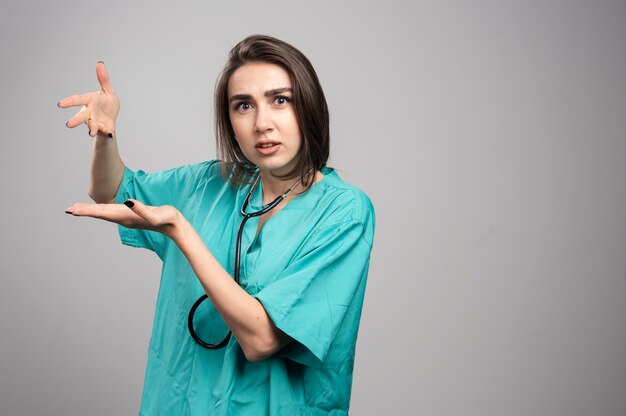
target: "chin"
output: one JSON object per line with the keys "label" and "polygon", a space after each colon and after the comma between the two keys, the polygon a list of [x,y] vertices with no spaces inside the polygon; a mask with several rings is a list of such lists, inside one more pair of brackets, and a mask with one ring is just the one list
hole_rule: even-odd
{"label": "chin", "polygon": [[279,174],[289,172],[287,171],[291,170],[283,165],[279,165],[261,164],[262,165],[257,165],[261,171],[267,172],[271,172],[275,174]]}
{"label": "chin", "polygon": [[293,168],[294,164],[277,160],[258,160],[254,162],[259,169],[263,171],[272,171],[289,172]]}

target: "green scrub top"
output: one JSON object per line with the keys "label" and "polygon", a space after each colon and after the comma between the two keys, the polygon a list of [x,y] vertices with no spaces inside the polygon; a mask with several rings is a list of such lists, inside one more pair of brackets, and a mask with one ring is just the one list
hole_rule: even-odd
{"label": "green scrub top", "polygon": [[[160,233],[119,227],[122,243],[152,250],[163,260],[163,266],[148,357],[140,415],[260,416],[265,415],[348,415],[356,339],[363,302],[374,230],[374,210],[369,198],[360,190],[342,181],[333,169],[323,168],[325,177],[303,194],[297,196],[267,221],[257,236],[258,217],[247,221],[243,235],[240,285],[251,295],[260,301],[276,326],[293,339],[287,346],[268,359],[252,363],[246,359],[234,336],[223,349],[209,350],[195,344],[188,331],[187,318],[191,305],[205,292],[183,254],[171,240]],[[118,204],[131,197],[152,206],[173,205],[188,219],[217,260],[232,275],[233,271],[237,230],[242,218],[240,210],[251,185],[231,186],[220,173],[220,162],[210,161],[149,174],[126,169],[116,197]],[[199,336],[207,342],[220,342],[229,330],[208,299],[197,311],[194,325]],[[254,191],[248,210],[255,211],[261,208],[262,188],[261,184]]]}

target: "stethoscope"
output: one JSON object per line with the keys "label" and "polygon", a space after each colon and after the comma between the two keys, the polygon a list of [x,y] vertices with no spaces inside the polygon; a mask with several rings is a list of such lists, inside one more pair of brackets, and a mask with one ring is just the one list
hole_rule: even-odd
{"label": "stethoscope", "polygon": [[[302,179],[299,180],[286,191],[271,202],[257,211],[248,213],[246,210],[252,195],[260,179],[260,172],[256,178],[247,195],[241,208],[241,214],[243,217],[238,230],[236,245],[234,277],[235,282],[239,284],[240,265],[241,243],[243,231],[246,222],[251,218],[263,215],[274,208],[283,201],[286,196],[295,189],[296,186],[301,183]],[[196,311],[200,304],[208,298],[208,294],[204,294],[197,299],[191,308],[188,317],[188,328],[191,336],[200,346],[210,349],[218,349],[224,347],[228,342],[232,333],[230,330],[226,336],[221,342],[214,344],[209,343],[201,339],[197,334],[193,326],[193,319]]]}

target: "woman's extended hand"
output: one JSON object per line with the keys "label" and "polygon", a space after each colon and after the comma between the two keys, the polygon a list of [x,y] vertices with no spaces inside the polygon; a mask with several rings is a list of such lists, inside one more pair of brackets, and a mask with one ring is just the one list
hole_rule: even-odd
{"label": "woman's extended hand", "polygon": [[120,102],[110,82],[108,73],[104,63],[100,61],[96,67],[96,74],[101,90],[97,92],[76,95],[62,99],[56,104],[61,108],[67,108],[77,106],[83,106],[80,111],[73,116],[66,124],[67,127],[73,128],[85,122],[89,129],[89,134],[92,138],[97,135],[106,136],[112,138],[115,134],[115,124],[120,108]]}
{"label": "woman's extended hand", "polygon": [[178,210],[174,207],[169,205],[161,206],[148,206],[136,200],[129,199],[122,204],[95,204],[77,203],[68,208],[65,212],[77,216],[84,216],[96,218],[119,224],[129,228],[134,228],[155,231],[162,233],[168,237],[172,237],[177,225],[180,223],[182,216]]}

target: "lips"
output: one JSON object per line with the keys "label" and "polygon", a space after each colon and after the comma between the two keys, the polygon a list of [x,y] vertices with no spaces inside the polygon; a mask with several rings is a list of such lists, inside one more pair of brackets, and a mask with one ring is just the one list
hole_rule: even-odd
{"label": "lips", "polygon": [[281,143],[273,141],[268,140],[264,140],[259,142],[255,145],[256,151],[264,155],[270,155],[278,151],[281,145]]}

